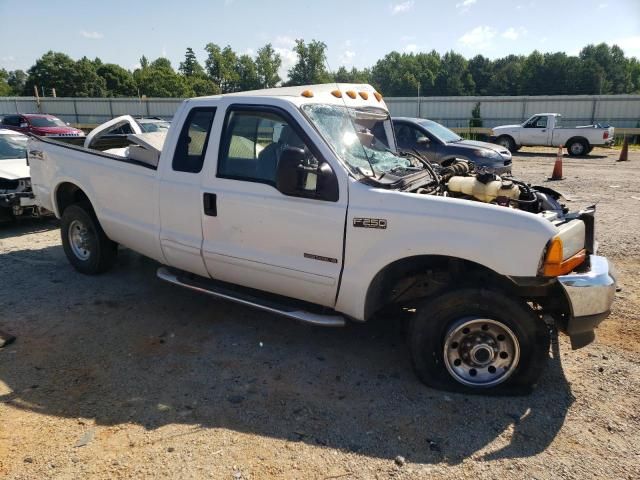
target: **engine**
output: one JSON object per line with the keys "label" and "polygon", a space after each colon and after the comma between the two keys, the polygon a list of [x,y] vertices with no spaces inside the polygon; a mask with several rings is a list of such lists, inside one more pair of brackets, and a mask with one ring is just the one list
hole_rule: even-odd
{"label": "engine", "polygon": [[562,198],[561,194],[547,187],[529,185],[510,176],[499,176],[487,171],[476,171],[474,165],[464,160],[456,160],[455,162],[444,167],[431,164],[425,166],[431,173],[433,181],[414,190],[414,193],[447,196],[494,204],[509,208],[514,208],[534,213],[541,213],[554,214],[559,217],[568,212],[568,208],[559,202]]}

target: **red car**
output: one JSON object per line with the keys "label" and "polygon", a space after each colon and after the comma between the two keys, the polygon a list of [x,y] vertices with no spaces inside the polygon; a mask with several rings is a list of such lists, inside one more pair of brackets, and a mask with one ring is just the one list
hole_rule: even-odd
{"label": "red car", "polygon": [[60,119],[52,115],[42,114],[13,114],[4,116],[0,122],[0,128],[4,128],[14,130],[23,133],[31,133],[39,136],[60,137],[84,137],[85,135],[83,131],[72,127]]}

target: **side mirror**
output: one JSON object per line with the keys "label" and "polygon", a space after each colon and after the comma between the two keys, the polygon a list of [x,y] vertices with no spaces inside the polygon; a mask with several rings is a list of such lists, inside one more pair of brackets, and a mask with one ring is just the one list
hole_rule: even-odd
{"label": "side mirror", "polygon": [[419,145],[427,145],[430,143],[430,139],[429,138],[425,136],[422,136],[418,138],[416,142]]}
{"label": "side mirror", "polygon": [[300,176],[302,165],[305,158],[305,154],[304,149],[292,147],[287,147],[282,153],[278,162],[276,173],[276,188],[282,193],[288,195],[298,195],[302,184]]}
{"label": "side mirror", "polygon": [[282,193],[286,195],[320,199],[328,201],[337,201],[339,197],[339,191],[337,177],[327,162],[321,162],[318,166],[304,165],[307,156],[303,148],[287,147],[282,153],[277,166],[276,177],[276,188]]}
{"label": "side mirror", "polygon": [[25,123],[20,123],[20,128],[28,128],[28,123],[24,122]]}

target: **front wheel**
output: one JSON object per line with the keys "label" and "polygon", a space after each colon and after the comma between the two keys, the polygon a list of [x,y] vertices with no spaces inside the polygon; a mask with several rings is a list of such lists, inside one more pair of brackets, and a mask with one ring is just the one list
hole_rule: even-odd
{"label": "front wheel", "polygon": [[86,274],[97,274],[108,270],[115,263],[117,254],[117,244],[109,239],[104,232],[91,208],[85,205],[76,204],[68,207],[64,210],[61,220],[61,239],[65,253],[70,263],[80,272]]}
{"label": "front wheel", "polygon": [[503,394],[517,394],[529,392],[537,380],[548,357],[549,345],[549,332],[547,327],[526,303],[496,290],[468,288],[454,291],[426,300],[418,309],[409,327],[409,342],[413,365],[418,376],[427,385],[435,388],[472,393]]}

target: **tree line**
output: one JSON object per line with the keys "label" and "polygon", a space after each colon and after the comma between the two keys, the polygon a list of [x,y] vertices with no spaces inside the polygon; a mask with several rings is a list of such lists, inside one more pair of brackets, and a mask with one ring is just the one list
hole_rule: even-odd
{"label": "tree line", "polygon": [[585,46],[576,57],[561,52],[545,53],[535,51],[528,55],[512,55],[492,60],[480,54],[468,59],[452,50],[442,55],[437,52],[403,53],[394,51],[386,55],[369,68],[362,69],[341,67],[332,73],[327,68],[325,43],[315,40],[308,42],[298,39],[293,48],[298,60],[288,71],[288,78],[282,79],[278,74],[283,59],[269,43],[252,55],[236,53],[228,44],[225,48],[211,42],[204,47],[205,61],[201,65],[192,47],[187,48],[184,59],[176,70],[168,59],[162,57],[151,61],[143,55],[138,67],[131,71],[118,65],[84,57],[76,61],[64,53],[48,51],[28,71],[0,69],[0,96],[32,96],[36,86],[40,95],[52,96],[53,88],[58,97],[189,97],[241,91],[279,86],[337,82],[370,83],[386,96],[534,95],[607,94],[640,93],[640,61],[634,57],[626,57],[618,46],[603,44]]}

